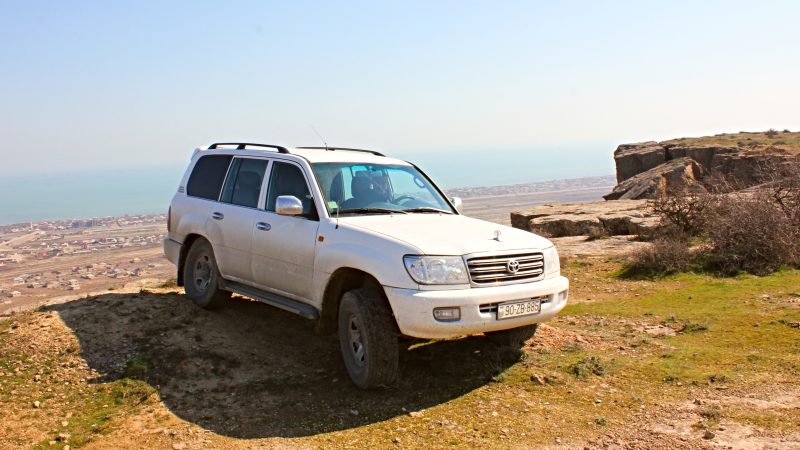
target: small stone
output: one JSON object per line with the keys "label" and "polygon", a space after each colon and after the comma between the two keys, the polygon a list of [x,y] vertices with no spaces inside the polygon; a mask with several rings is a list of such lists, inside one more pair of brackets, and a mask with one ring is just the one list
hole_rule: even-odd
{"label": "small stone", "polygon": [[67,421],[62,421],[61,424],[63,427],[67,427],[69,424],[69,422]]}
{"label": "small stone", "polygon": [[70,435],[71,434],[65,433],[59,433],[58,436],[58,440],[61,441],[66,441],[69,439]]}
{"label": "small stone", "polygon": [[723,426],[721,424],[718,428],[718,431],[724,431],[727,429]]}
{"label": "small stone", "polygon": [[414,417],[420,417],[422,416],[422,412],[418,411],[411,411],[410,413],[409,411],[409,416]]}
{"label": "small stone", "polygon": [[701,400],[697,398],[693,400],[693,403],[696,405],[701,405],[703,404],[702,400]]}
{"label": "small stone", "polygon": [[715,438],[715,434],[709,430],[706,430],[703,436],[704,439],[709,440],[713,439]]}
{"label": "small stone", "polygon": [[602,401],[601,399],[595,399],[595,404],[599,404],[603,402]]}
{"label": "small stone", "polygon": [[66,445],[62,447],[62,450],[70,450],[70,446],[68,445]]}
{"label": "small stone", "polygon": [[39,408],[41,404],[40,401],[36,400],[38,401],[34,401],[32,406],[34,407],[32,408]]}
{"label": "small stone", "polygon": [[396,436],[392,438],[392,442],[395,444],[399,444],[401,442],[399,437]]}
{"label": "small stone", "polygon": [[537,374],[531,376],[530,379],[534,384],[539,385],[545,385],[546,381],[544,376],[542,375]]}
{"label": "small stone", "polygon": [[555,441],[557,444],[561,444],[561,439],[557,437],[555,440]]}
{"label": "small stone", "polygon": [[181,450],[186,448],[186,445],[183,443],[176,443],[172,445],[173,450]]}
{"label": "small stone", "polygon": [[38,375],[38,374],[33,377],[33,379],[36,383],[37,382],[41,381],[41,375]]}
{"label": "small stone", "polygon": [[800,328],[800,322],[789,322],[788,325],[789,327],[794,328]]}
{"label": "small stone", "polygon": [[350,414],[354,416],[358,416],[359,415],[359,411],[355,409],[351,409],[353,410],[350,410]]}

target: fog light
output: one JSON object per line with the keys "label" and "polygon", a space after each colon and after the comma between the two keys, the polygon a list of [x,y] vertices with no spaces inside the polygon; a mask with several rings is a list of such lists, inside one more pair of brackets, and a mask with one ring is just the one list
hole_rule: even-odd
{"label": "fog light", "polygon": [[558,294],[558,302],[563,302],[567,300],[568,298],[568,294],[569,290],[564,290]]}
{"label": "fog light", "polygon": [[446,307],[444,308],[435,308],[433,311],[433,315],[436,320],[446,322],[452,321],[456,321],[460,320],[460,307]]}

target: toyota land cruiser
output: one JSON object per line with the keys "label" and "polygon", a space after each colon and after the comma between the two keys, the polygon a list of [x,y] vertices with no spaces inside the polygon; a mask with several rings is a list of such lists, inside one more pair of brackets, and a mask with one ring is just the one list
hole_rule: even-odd
{"label": "toyota land cruiser", "polygon": [[449,199],[416,165],[369,150],[327,147],[287,148],[270,144],[218,143],[195,151],[169,208],[165,255],[177,268],[177,283],[185,288],[185,296],[203,308],[222,308],[233,292],[316,321],[320,332],[338,332],[342,357],[354,384],[364,389],[389,384],[398,376],[399,336],[442,339],[481,333],[498,336],[517,334],[532,337],[538,324],[553,317],[567,304],[568,280],[561,275],[557,251],[549,240],[528,232],[467,217],[460,213],[461,199]]}

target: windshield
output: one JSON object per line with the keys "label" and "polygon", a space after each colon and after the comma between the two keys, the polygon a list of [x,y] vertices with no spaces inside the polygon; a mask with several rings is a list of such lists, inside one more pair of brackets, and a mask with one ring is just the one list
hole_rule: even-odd
{"label": "windshield", "polygon": [[324,198],[324,202],[329,213],[342,215],[353,214],[376,214],[403,211],[410,213],[442,212],[452,214],[453,210],[439,192],[422,173],[412,166],[356,163],[313,163],[312,167]]}

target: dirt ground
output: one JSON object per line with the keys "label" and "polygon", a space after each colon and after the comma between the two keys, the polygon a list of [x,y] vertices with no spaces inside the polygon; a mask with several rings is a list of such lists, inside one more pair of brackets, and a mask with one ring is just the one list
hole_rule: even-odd
{"label": "dirt ground", "polygon": [[[343,367],[335,337],[316,335],[311,321],[239,297],[220,312],[197,309],[175,288],[114,291],[0,317],[0,448],[348,448],[800,448],[800,366],[797,355],[777,356],[777,369],[730,369],[715,375],[691,375],[693,367],[710,363],[692,347],[687,375],[670,366],[666,368],[677,376],[654,375],[662,363],[681,359],[682,339],[716,339],[711,332],[690,335],[686,323],[649,314],[605,313],[605,305],[625,299],[635,302],[665,292],[689,289],[687,280],[646,281],[624,280],[611,276],[618,267],[614,261],[598,258],[570,262],[565,271],[571,279],[574,308],[544,327],[519,351],[492,343],[482,336],[436,342],[405,342],[399,382],[388,389],[366,392],[353,388]],[[797,297],[782,295],[754,299],[781,317],[795,318],[800,307]],[[800,331],[772,318],[762,326],[791,333],[800,344]],[[780,283],[794,283],[799,276],[792,274]]]}

